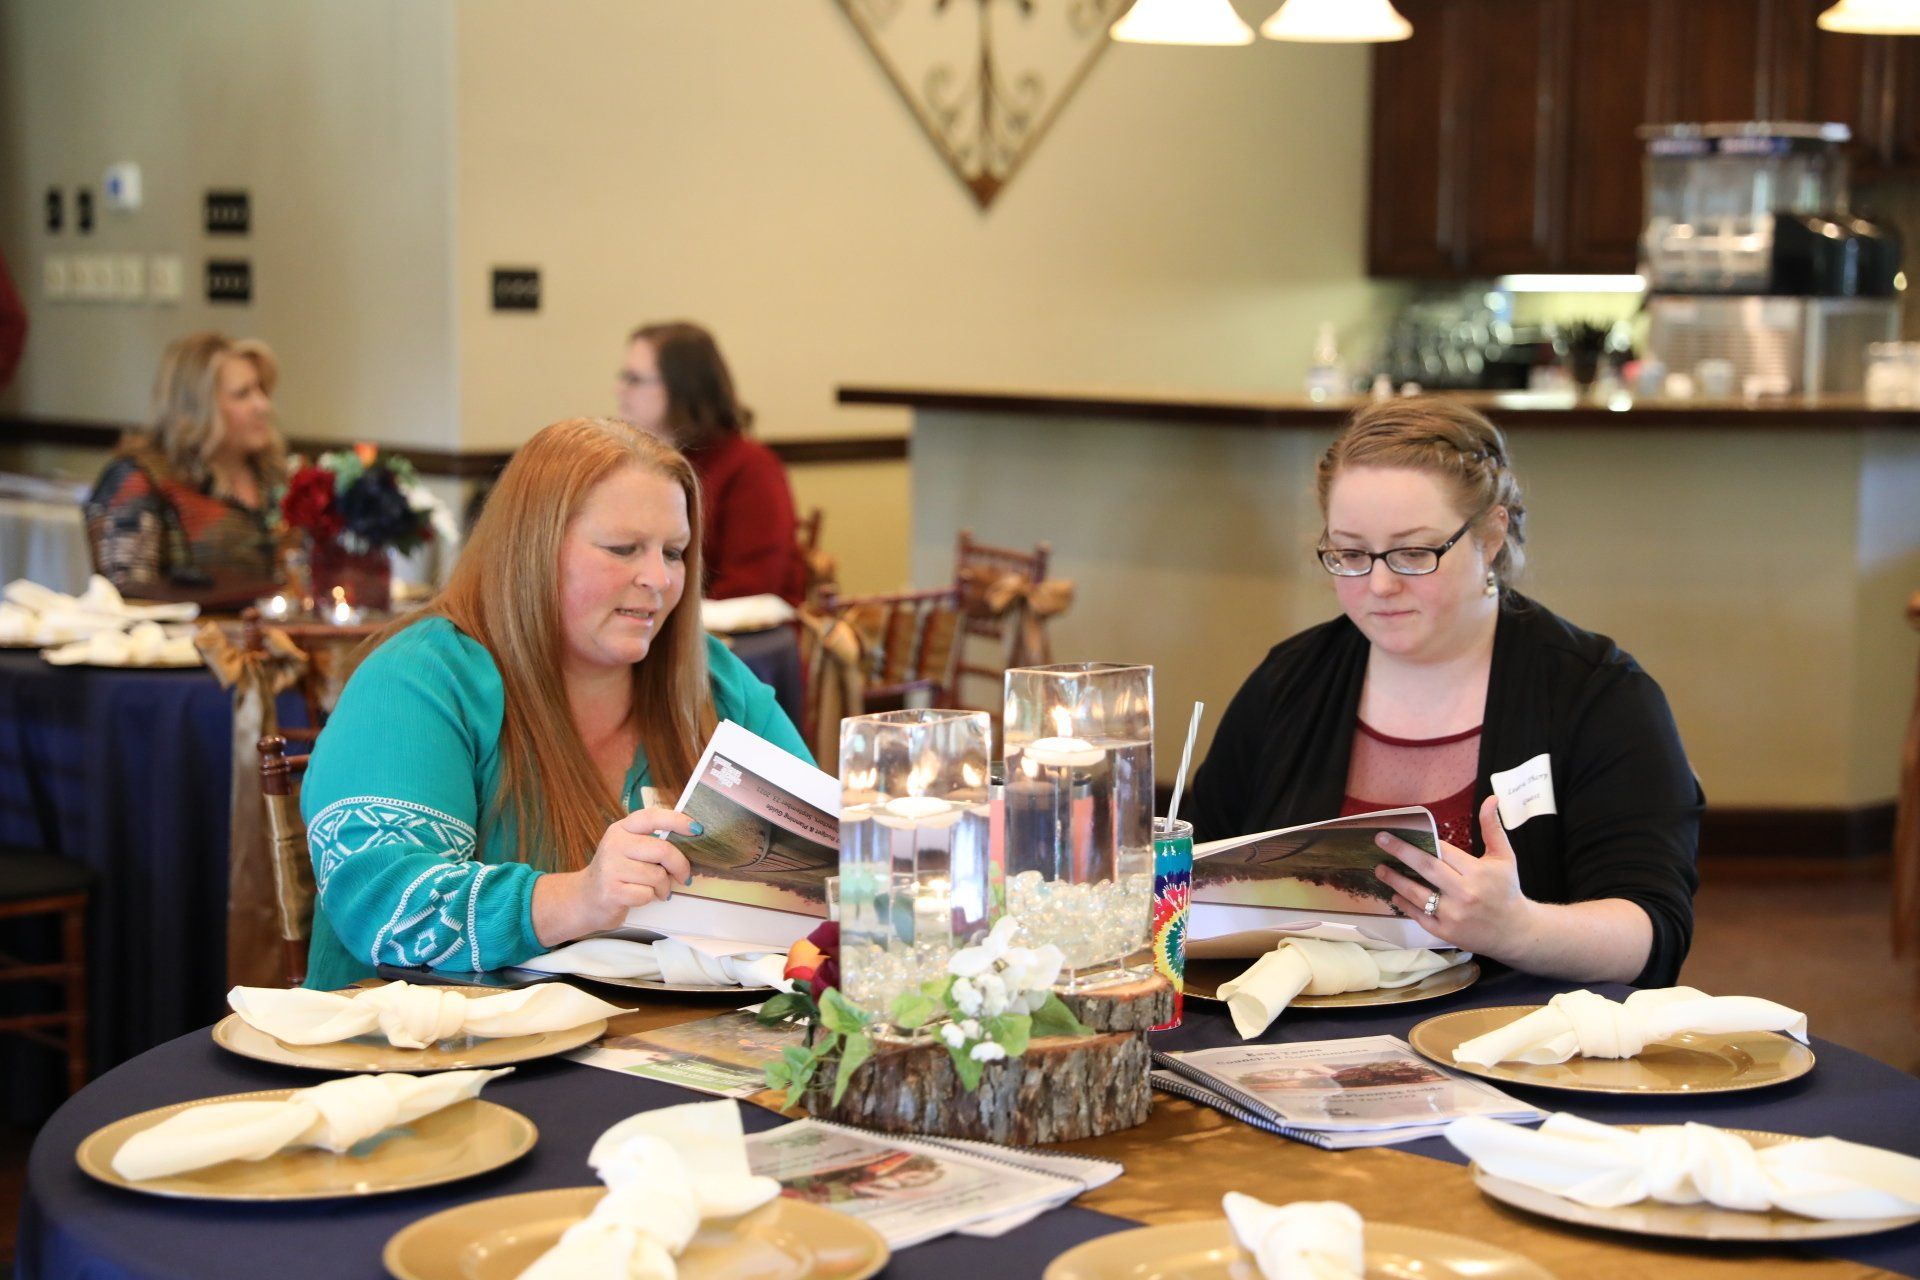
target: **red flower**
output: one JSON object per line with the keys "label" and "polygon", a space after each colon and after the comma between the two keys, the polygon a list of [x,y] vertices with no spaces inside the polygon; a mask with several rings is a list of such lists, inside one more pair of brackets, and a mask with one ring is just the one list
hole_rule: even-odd
{"label": "red flower", "polygon": [[783,977],[797,984],[806,984],[817,1002],[828,988],[837,988],[839,983],[839,930],[837,922],[828,922],[819,926],[804,940],[795,944],[790,950]]}
{"label": "red flower", "polygon": [[317,465],[308,465],[295,472],[290,478],[281,506],[283,517],[290,527],[306,530],[323,539],[335,538],[344,529],[344,523],[335,501],[335,474]]}

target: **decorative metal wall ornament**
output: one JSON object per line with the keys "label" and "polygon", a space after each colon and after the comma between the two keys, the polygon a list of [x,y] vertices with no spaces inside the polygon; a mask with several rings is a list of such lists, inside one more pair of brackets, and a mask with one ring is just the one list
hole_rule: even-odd
{"label": "decorative metal wall ornament", "polygon": [[837,0],[939,151],[982,209],[987,209],[1029,156],[1110,41],[1107,30],[1132,0]]}

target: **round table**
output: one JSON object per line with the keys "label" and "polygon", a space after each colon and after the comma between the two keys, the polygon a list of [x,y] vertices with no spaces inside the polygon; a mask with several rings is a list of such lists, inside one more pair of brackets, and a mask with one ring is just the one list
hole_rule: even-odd
{"label": "round table", "polygon": [[[541,1132],[535,1150],[510,1166],[470,1181],[405,1194],[300,1205],[216,1204],[149,1197],[93,1182],[74,1163],[75,1146],[95,1129],[129,1114],[196,1097],[308,1084],[324,1077],[240,1058],[222,1051],[203,1030],[169,1042],[107,1074],[70,1100],[38,1134],[30,1159],[18,1241],[21,1280],[130,1280],[378,1277],[384,1241],[407,1224],[452,1205],[518,1192],[593,1183],[584,1156],[603,1129],[634,1112],[700,1097],[672,1086],[560,1061],[529,1064],[488,1087],[485,1097],[530,1116]],[[1131,1208],[1159,1197],[1184,1204],[1154,1218],[1218,1216],[1217,1190],[1199,1194],[1199,1183],[1227,1181],[1256,1193],[1263,1166],[1285,1167],[1326,1196],[1361,1198],[1366,1170],[1395,1169],[1419,1182],[1460,1181],[1459,1156],[1440,1138],[1410,1144],[1395,1151],[1324,1152],[1232,1123],[1187,1103],[1160,1097],[1149,1123],[1122,1134],[1070,1145],[1076,1152],[1119,1157],[1129,1172],[1085,1200]],[[1920,1156],[1920,1080],[1829,1042],[1816,1041],[1817,1067],[1798,1081],[1745,1094],[1641,1099],[1511,1089],[1531,1103],[1614,1123],[1671,1123],[1693,1118],[1724,1126],[1836,1135]],[[1844,1259],[1863,1266],[1829,1266],[1823,1274],[1920,1273],[1920,1227],[1786,1250],[1709,1246],[1671,1247],[1633,1237],[1565,1228],[1496,1208],[1506,1247],[1531,1254],[1566,1280],[1628,1274],[1674,1277],[1723,1273],[1729,1253],[1751,1268],[1788,1258]],[[1026,1278],[1072,1244],[1130,1226],[1129,1220],[1075,1204],[1046,1214],[998,1239],[950,1236],[902,1251],[886,1273],[889,1277]],[[1567,985],[1497,971],[1469,990],[1426,1003],[1369,1010],[1287,1012],[1261,1039],[1274,1043],[1405,1032],[1426,1016],[1470,1006],[1537,1003]],[[1220,1008],[1189,1000],[1186,1026],[1154,1037],[1156,1049],[1188,1049],[1240,1043]],[[695,1001],[648,1008],[658,1023],[707,1016],[726,1004]],[[783,1123],[776,1115],[742,1103],[749,1131]],[[1429,1219],[1423,1225],[1471,1233],[1472,1223]],[[1212,1126],[1196,1139],[1196,1115]],[[1203,1172],[1181,1161],[1213,1162]]]}

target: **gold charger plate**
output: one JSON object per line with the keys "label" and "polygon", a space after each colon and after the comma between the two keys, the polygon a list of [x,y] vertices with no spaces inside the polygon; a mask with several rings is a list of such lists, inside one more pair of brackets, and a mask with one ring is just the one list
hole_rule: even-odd
{"label": "gold charger plate", "polygon": [[[1043,1280],[1258,1280],[1259,1272],[1251,1256],[1236,1245],[1225,1218],[1128,1230],[1088,1241],[1057,1257],[1046,1269]],[[1520,1255],[1464,1237],[1421,1228],[1369,1221],[1365,1227],[1366,1280],[1553,1280],[1552,1274]]]}
{"label": "gold charger plate", "polygon": [[[1468,961],[1433,974],[1417,983],[1397,988],[1384,988],[1326,996],[1298,996],[1287,1007],[1315,1009],[1382,1006],[1423,1001],[1466,989],[1476,982],[1481,972],[1476,961]],[[1188,960],[1184,993],[1189,998],[1219,1002],[1218,987],[1247,970],[1253,962],[1245,960]]]}
{"label": "gold charger plate", "polygon": [[[1707,1205],[1673,1205],[1650,1201],[1610,1208],[1593,1207],[1489,1173],[1475,1163],[1468,1167],[1475,1184],[1491,1198],[1536,1214],[1564,1222],[1623,1232],[1675,1238],[1727,1241],[1801,1241],[1871,1234],[1920,1223],[1920,1214],[1884,1219],[1825,1220],[1808,1218],[1782,1211],[1748,1212]],[[1758,1130],[1728,1129],[1758,1149],[1807,1139]]]}
{"label": "gold charger plate", "polygon": [[1649,1045],[1632,1059],[1573,1058],[1562,1064],[1501,1063],[1489,1068],[1455,1062],[1451,1052],[1462,1043],[1498,1028],[1543,1006],[1529,1005],[1463,1010],[1430,1018],[1413,1027],[1407,1039],[1416,1051],[1452,1070],[1496,1081],[1560,1090],[1614,1094],[1706,1094],[1764,1088],[1798,1078],[1811,1070],[1816,1060],[1810,1048],[1786,1036],[1766,1031],[1719,1035],[1687,1033]]}
{"label": "gold charger plate", "polygon": [[[479,1201],[449,1209],[412,1223],[390,1238],[382,1254],[383,1264],[396,1280],[513,1280],[572,1225],[585,1217],[607,1190],[599,1186],[532,1192]],[[862,1221],[820,1206],[782,1197],[738,1219],[707,1221],[676,1263],[682,1280],[865,1280],[887,1265],[889,1250],[880,1234]]]}
{"label": "gold charger plate", "polygon": [[482,1099],[467,1099],[367,1140],[344,1154],[312,1148],[281,1152],[259,1161],[233,1160],[164,1178],[130,1181],[112,1170],[112,1158],[131,1137],[178,1113],[215,1102],[284,1100],[296,1090],[276,1090],[219,1096],[159,1108],[122,1119],[93,1132],[76,1150],[76,1160],[83,1172],[100,1181],[133,1191],[173,1198],[240,1201],[288,1201],[362,1196],[409,1190],[467,1178],[504,1166],[533,1148],[538,1134],[532,1122],[516,1111]]}
{"label": "gold charger plate", "polygon": [[239,1055],[279,1064],[335,1072],[424,1072],[497,1067],[565,1053],[601,1038],[608,1026],[604,1018],[567,1030],[498,1038],[456,1036],[423,1049],[398,1049],[378,1035],[319,1045],[295,1045],[284,1042],[247,1023],[233,1012],[213,1026],[214,1043]]}

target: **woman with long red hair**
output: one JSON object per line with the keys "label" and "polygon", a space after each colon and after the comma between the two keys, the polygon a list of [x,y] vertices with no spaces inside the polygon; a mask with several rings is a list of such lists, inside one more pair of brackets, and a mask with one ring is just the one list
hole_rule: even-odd
{"label": "woman with long red hair", "polygon": [[665,899],[690,874],[686,858],[657,832],[698,834],[690,820],[650,799],[678,796],[718,718],[731,719],[802,758],[806,748],[769,689],[700,627],[697,607],[677,607],[701,574],[699,481],[683,455],[645,432],[612,420],[574,419],[549,425],[517,452],[492,493],[447,587],[422,614],[391,631],[355,670],[317,746],[301,794],[319,891],[307,985],[330,988],[366,975],[379,963],[473,971],[512,966],[568,941],[617,926],[630,908]]}

